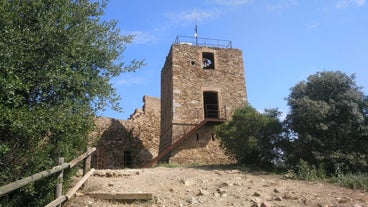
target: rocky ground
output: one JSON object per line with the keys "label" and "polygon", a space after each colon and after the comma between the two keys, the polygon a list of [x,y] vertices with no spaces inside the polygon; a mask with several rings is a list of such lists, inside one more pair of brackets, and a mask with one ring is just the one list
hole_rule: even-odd
{"label": "rocky ground", "polygon": [[[178,206],[206,206],[210,207],[217,206],[231,206],[274,207],[288,206],[293,207],[303,206],[330,207],[368,207],[368,193],[360,190],[354,190],[348,189],[327,183],[306,181],[302,181],[290,179],[286,176],[263,173],[245,173],[238,170],[225,170],[221,169],[200,167],[194,168],[160,168],[120,170],[106,170],[96,171],[94,175],[89,178],[89,186],[83,190],[79,191],[64,207],[112,207],[135,206],[165,207]],[[147,192],[153,194],[153,199],[146,201],[136,201],[128,203],[121,201],[98,200],[87,195],[94,192]]]}

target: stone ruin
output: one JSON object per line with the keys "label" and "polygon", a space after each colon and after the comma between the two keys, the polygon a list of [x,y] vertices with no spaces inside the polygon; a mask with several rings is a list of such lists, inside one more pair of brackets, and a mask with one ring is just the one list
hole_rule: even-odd
{"label": "stone ruin", "polygon": [[160,99],[148,96],[144,96],[143,99],[144,104],[142,109],[136,109],[135,111],[128,120],[121,120],[103,117],[95,117],[96,130],[91,134],[89,144],[96,147],[97,149],[92,158],[92,166],[97,169],[109,169],[132,168],[140,168],[150,161],[158,153],[160,130]]}
{"label": "stone ruin", "polygon": [[100,117],[95,119],[97,128],[93,134],[91,144],[97,147],[97,151],[93,157],[92,164],[95,168],[113,169],[120,168],[132,168],[149,167],[160,162],[171,162],[185,165],[196,164],[221,164],[232,163],[233,160],[226,156],[214,131],[215,126],[229,119],[236,108],[243,106],[247,101],[243,60],[241,50],[232,48],[209,45],[192,45],[178,41],[172,45],[161,72],[161,99],[147,96],[143,98],[144,104],[143,109],[135,111],[128,120],[119,120]]}

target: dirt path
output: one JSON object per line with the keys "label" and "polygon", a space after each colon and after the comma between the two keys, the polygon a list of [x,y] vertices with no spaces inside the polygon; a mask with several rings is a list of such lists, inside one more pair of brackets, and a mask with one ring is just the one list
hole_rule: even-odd
{"label": "dirt path", "polygon": [[[362,191],[343,188],[338,186],[326,183],[291,180],[279,175],[275,175],[244,173],[237,170],[223,170],[199,168],[153,168],[149,169],[127,170],[110,170],[96,171],[95,175],[89,179],[90,185],[85,190],[78,192],[76,196],[64,206],[69,207],[108,207],[139,206],[159,206],[164,207],[179,206],[205,206],[209,207],[218,206],[259,206],[266,207],[288,206],[295,207],[300,206],[335,207],[368,207],[368,193]],[[88,192],[148,192],[153,193],[155,199],[148,201],[136,201],[132,203],[125,203],[114,201],[99,200],[92,198],[87,195]]]}

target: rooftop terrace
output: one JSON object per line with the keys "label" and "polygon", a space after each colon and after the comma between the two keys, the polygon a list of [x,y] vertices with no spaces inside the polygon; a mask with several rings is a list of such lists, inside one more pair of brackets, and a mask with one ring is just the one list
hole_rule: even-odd
{"label": "rooftop terrace", "polygon": [[232,48],[232,43],[230,40],[214,39],[208,38],[204,38],[185,36],[180,36],[178,35],[175,40],[174,44],[184,44],[196,46],[218,47],[223,48]]}

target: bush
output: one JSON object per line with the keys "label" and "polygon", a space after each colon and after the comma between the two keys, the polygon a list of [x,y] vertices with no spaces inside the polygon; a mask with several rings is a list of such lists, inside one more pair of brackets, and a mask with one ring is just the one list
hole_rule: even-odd
{"label": "bush", "polygon": [[320,166],[320,167],[317,168],[315,165],[312,165],[307,162],[303,160],[300,160],[293,173],[294,174],[296,178],[306,180],[319,180],[324,179],[326,178],[326,174],[324,168]]}
{"label": "bush", "polygon": [[236,159],[239,164],[253,165],[261,167],[271,167],[281,159],[281,152],[279,144],[281,140],[282,125],[278,118],[280,114],[277,110],[267,110],[265,114],[261,114],[251,106],[247,105],[236,110],[231,120],[216,127],[216,133],[220,139],[222,148],[224,149],[226,154]]}
{"label": "bush", "polygon": [[340,185],[341,186],[350,188],[355,189],[361,189],[367,192],[368,192],[368,173],[360,173],[356,174],[348,173],[350,174],[336,176],[329,179],[327,180],[332,183],[336,183]]}
{"label": "bush", "polygon": [[306,81],[301,81],[291,89],[291,93],[287,99],[290,110],[286,120],[288,125],[288,129],[296,134],[292,142],[293,147],[287,150],[288,163],[296,164],[300,158],[310,163],[317,166],[323,164],[327,173],[332,175],[339,171],[343,173],[354,172],[358,171],[363,172],[368,171],[367,165],[368,133],[368,99],[359,86],[356,84],[354,75],[349,76],[342,72],[338,71],[324,71],[309,76]]}
{"label": "bush", "polygon": [[318,163],[323,163],[325,167],[325,169],[329,172],[331,176],[338,176],[341,174],[346,174],[354,172],[355,173],[360,173],[367,172],[368,170],[368,157],[364,154],[357,152],[344,153],[340,151],[335,151],[337,152],[333,152],[326,154],[318,153],[317,152],[315,156]]}

